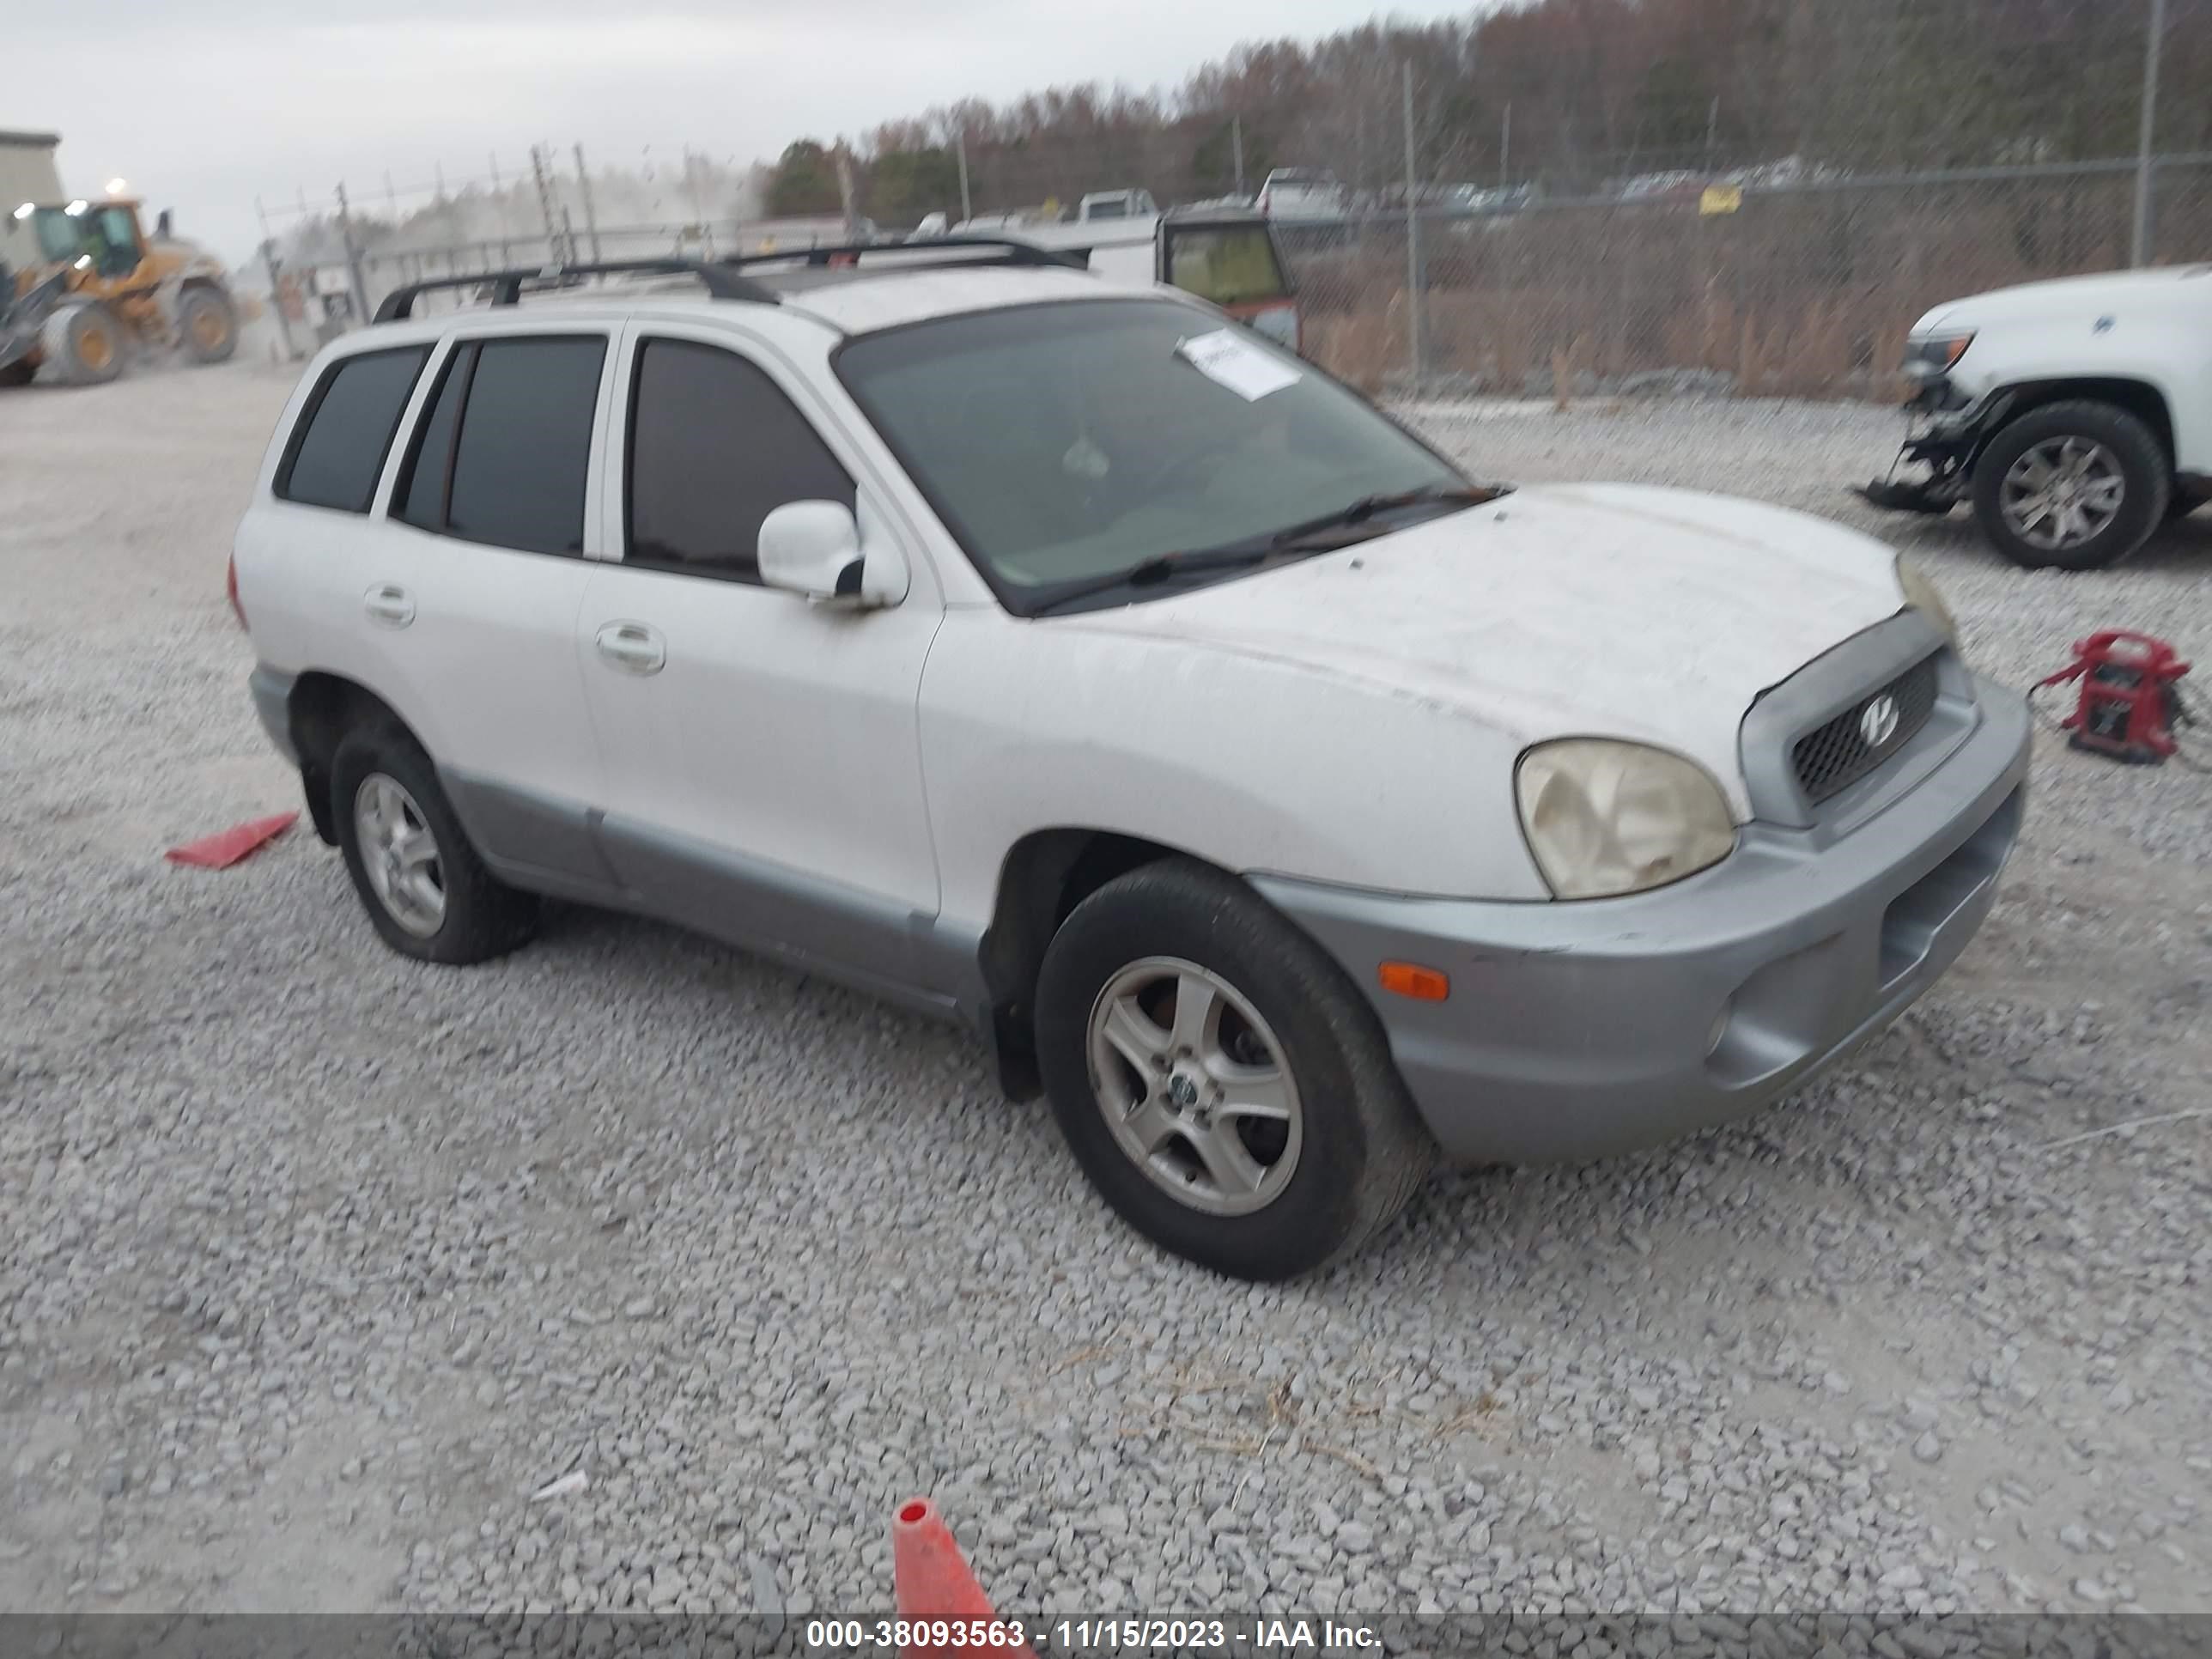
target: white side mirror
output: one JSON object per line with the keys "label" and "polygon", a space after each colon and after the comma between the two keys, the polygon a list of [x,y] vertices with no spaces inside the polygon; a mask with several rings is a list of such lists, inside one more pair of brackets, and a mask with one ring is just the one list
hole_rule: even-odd
{"label": "white side mirror", "polygon": [[764,585],[803,594],[814,602],[859,608],[897,604],[905,595],[908,580],[904,559],[885,537],[878,536],[874,548],[864,549],[860,528],[853,511],[840,502],[816,499],[787,503],[769,512],[761,526],[757,549],[758,567]]}

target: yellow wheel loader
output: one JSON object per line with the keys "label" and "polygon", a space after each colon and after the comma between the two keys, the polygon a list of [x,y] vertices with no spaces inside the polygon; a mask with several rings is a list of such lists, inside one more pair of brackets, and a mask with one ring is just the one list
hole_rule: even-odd
{"label": "yellow wheel loader", "polygon": [[35,250],[28,267],[12,272],[0,261],[0,385],[25,384],[45,365],[50,380],[80,385],[112,380],[134,350],[180,350],[197,362],[216,362],[232,356],[238,340],[238,315],[222,264],[202,248],[170,234],[167,213],[161,213],[150,239],[142,231],[138,202],[112,199],[54,205],[26,203],[14,210],[8,247]]}

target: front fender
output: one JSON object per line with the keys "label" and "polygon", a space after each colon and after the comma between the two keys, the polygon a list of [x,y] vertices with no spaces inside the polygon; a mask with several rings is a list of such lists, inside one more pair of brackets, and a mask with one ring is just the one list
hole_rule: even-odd
{"label": "front fender", "polygon": [[946,919],[982,923],[992,915],[1000,871],[1010,847],[1036,830],[1073,823],[1171,846],[1237,872],[1269,872],[1380,890],[1541,900],[1549,896],[1525,848],[1511,790],[1520,741],[1443,703],[1396,694],[1309,665],[1217,651],[1189,643],[1016,621],[998,611],[951,611],[933,647],[921,691],[923,769]]}

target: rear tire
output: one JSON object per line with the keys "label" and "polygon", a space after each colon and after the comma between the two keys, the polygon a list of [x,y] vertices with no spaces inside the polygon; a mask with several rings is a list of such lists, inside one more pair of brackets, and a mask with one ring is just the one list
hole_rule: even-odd
{"label": "rear tire", "polygon": [[479,859],[441,788],[433,763],[410,735],[395,726],[381,724],[354,728],[339,743],[331,763],[331,811],[344,861],[364,908],[380,935],[394,951],[416,960],[459,966],[505,955],[536,933],[538,901],[499,882]]}
{"label": "rear tire", "polygon": [[179,334],[185,352],[197,362],[206,364],[227,361],[234,354],[239,338],[235,310],[227,295],[210,287],[197,286],[185,289],[179,303],[177,319]]}
{"label": "rear tire", "polygon": [[2172,463],[2154,431],[2136,415],[2112,404],[2079,399],[2036,407],[1997,432],[1974,465],[1973,499],[1977,519],[1997,550],[2023,567],[2083,570],[2110,566],[2138,549],[2165,520],[2172,486]]}
{"label": "rear tire", "polygon": [[1222,1273],[1254,1281],[1290,1279],[1356,1250],[1395,1218],[1433,1164],[1437,1152],[1393,1063],[1377,1016],[1332,958],[1239,880],[1194,861],[1170,859],[1110,881],[1077,906],[1048,945],[1036,995],[1038,1060],[1063,1135],[1093,1184],[1125,1220],[1163,1249]]}
{"label": "rear tire", "polygon": [[82,386],[112,382],[122,373],[127,349],[126,337],[120,321],[106,306],[95,301],[81,301],[63,306],[48,316],[41,330],[40,344],[44,357],[64,383]]}

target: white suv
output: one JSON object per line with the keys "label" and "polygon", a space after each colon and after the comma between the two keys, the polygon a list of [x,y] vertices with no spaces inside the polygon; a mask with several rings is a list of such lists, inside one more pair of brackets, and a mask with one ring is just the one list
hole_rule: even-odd
{"label": "white suv", "polygon": [[1314,368],[1173,289],[1115,287],[1023,247],[817,252],[800,268],[690,267],[708,295],[618,289],[526,296],[510,275],[489,308],[407,321],[411,292],[318,359],[285,414],[236,540],[233,588],[258,657],[252,692],[386,941],[426,962],[477,963],[527,938],[541,894],[662,916],[975,1026],[1017,1097],[1046,1088],[1075,1155],[1115,1208],[1166,1248],[1235,1275],[1277,1278],[1315,1267],[1381,1229],[1440,1153],[1460,1163],[1583,1157],[1669,1137],[1769,1102],[1890,1021],[1952,961],[1982,921],[2020,821],[2028,732],[2023,703],[1967,672],[1939,599],[1875,541],[1779,509],[1650,488],[1483,488]]}

